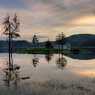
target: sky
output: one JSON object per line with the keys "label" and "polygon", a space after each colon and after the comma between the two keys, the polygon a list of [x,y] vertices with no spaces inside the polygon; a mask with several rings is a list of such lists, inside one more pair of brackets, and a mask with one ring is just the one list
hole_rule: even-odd
{"label": "sky", "polygon": [[[83,34],[87,33],[91,34],[95,34],[95,6],[95,0],[0,0],[0,25],[2,24],[2,18],[3,20],[7,13],[8,14],[12,15],[16,12],[19,18],[21,24],[20,29],[21,39],[25,39],[31,41],[34,34],[40,35],[42,36],[41,40],[45,40],[49,37],[50,40],[55,40],[57,34],[62,32],[67,36],[69,36],[75,34]],[[2,31],[1,32],[1,39],[2,37]],[[2,29],[2,27],[1,26],[0,29],[1,31]],[[43,37],[44,36],[46,37]]]}

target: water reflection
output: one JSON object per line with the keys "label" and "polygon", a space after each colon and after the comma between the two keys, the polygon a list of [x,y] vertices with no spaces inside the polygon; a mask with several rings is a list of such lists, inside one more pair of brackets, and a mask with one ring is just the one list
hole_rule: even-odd
{"label": "water reflection", "polygon": [[[56,55],[56,56],[50,53],[46,55],[42,55],[34,54],[32,56],[32,66],[38,70],[34,71],[30,69],[32,68],[30,62],[31,60],[31,56],[30,54],[27,58],[27,59],[28,60],[24,59],[21,58],[25,58],[21,55],[20,59],[18,56],[17,58],[18,54],[16,57],[14,55],[14,59],[15,59],[13,63],[14,63],[12,67],[13,68],[10,68],[8,62],[6,62],[6,67],[4,69],[4,81],[5,85],[9,87],[13,85],[14,87],[18,87],[18,86],[21,82],[21,80],[31,79],[29,78],[32,77],[32,79],[34,78],[30,75],[34,73],[34,72],[37,73],[35,72],[40,73],[36,71],[38,71],[39,70],[40,72],[40,68],[44,68],[43,67],[47,69],[49,69],[50,66],[50,69],[53,65],[54,66],[58,68],[64,70],[62,69],[66,66],[67,62],[67,61],[61,53],[59,57],[59,55]],[[48,63],[50,62],[51,64],[44,64],[42,63],[47,63],[48,61]],[[29,62],[29,64],[25,64],[27,63]],[[27,75],[28,73],[29,75],[28,77]],[[35,67],[40,66],[37,68]],[[24,78],[23,76],[24,73]],[[26,56],[25,54],[24,56]],[[30,61],[28,61],[29,59]],[[28,71],[27,69],[28,67]],[[35,74],[34,76],[36,76]],[[22,61],[23,60],[25,61]],[[25,74],[26,73],[26,76]]]}
{"label": "water reflection", "polygon": [[37,54],[34,54],[33,56],[32,63],[34,68],[36,68],[39,62],[39,57],[38,59]]}
{"label": "water reflection", "polygon": [[10,84],[15,84],[16,87],[18,84],[18,82],[20,78],[19,79],[19,74],[20,66],[19,66],[15,64],[11,67],[13,68],[10,68],[8,62],[7,63],[7,68],[4,69],[5,77],[4,81],[5,81],[6,86],[10,86]]}
{"label": "water reflection", "polygon": [[67,62],[66,58],[64,58],[63,54],[59,54],[59,58],[56,60],[56,64],[59,69],[64,69],[65,65],[66,67]]}
{"label": "water reflection", "polygon": [[14,65],[10,68],[9,64],[8,63],[7,61],[6,68],[4,70],[5,75],[4,78],[4,82],[6,86],[10,87],[11,85],[15,85],[13,86],[17,87],[21,79],[22,80],[30,79],[30,76],[26,76],[22,77],[20,75],[20,69],[21,69],[19,65],[15,64],[12,64]]}
{"label": "water reflection", "polygon": [[[56,61],[56,64],[59,69],[62,69],[66,66],[67,62],[67,61],[63,54],[59,53],[59,55]],[[51,53],[47,53],[49,54],[45,54],[45,58],[48,63],[52,60],[53,56],[53,54]]]}
{"label": "water reflection", "polygon": [[45,58],[48,63],[52,60],[53,54],[49,53],[47,54],[45,54]]}
{"label": "water reflection", "polygon": [[[2,77],[4,73],[0,72],[1,77],[0,84],[1,88],[3,88],[4,86],[5,88],[6,93],[7,91],[10,92],[14,90],[16,93],[20,93],[21,91],[21,94],[1,94],[4,95],[39,95],[43,95],[43,92],[47,93],[49,91],[51,91],[52,94],[51,86],[54,85],[53,87],[54,89],[53,94],[54,95],[55,95],[56,91],[54,94],[55,89],[58,88],[60,92],[62,89],[62,92],[66,90],[66,89],[70,89],[67,91],[70,91],[72,87],[75,89],[75,87],[77,87],[77,85],[75,81],[77,81],[77,83],[79,79],[79,85],[80,83],[80,81],[87,85],[83,85],[83,87],[89,87],[87,86],[90,85],[94,92],[94,89],[95,85],[91,84],[93,83],[89,84],[88,83],[88,81],[86,82],[80,80],[80,79],[84,80],[90,78],[88,79],[95,78],[95,60],[88,60],[90,61],[82,60],[74,60],[70,58],[63,56],[62,54],[58,55],[54,54],[51,58],[50,64],[47,64],[47,62],[45,56],[47,55],[43,55],[37,54],[36,56],[32,55],[32,57],[29,53],[29,55],[25,54],[13,54],[14,62],[14,64],[16,64],[20,65],[20,67],[14,66],[12,67],[16,68],[17,69],[9,70],[8,65],[7,63],[7,68],[5,68],[5,75],[4,82],[7,86],[11,86],[9,87],[5,87],[6,86],[2,83]],[[39,60],[36,70],[31,68],[35,68],[33,66],[33,62],[31,65],[31,58],[38,58]],[[4,55],[0,55],[0,59],[2,64],[0,64],[3,68],[5,67],[1,65],[5,62],[5,60],[4,56],[6,56],[5,53]],[[59,84],[63,84],[62,83],[68,87],[68,88],[65,89],[64,88],[64,86],[59,86]],[[21,77],[24,76],[28,76],[26,75],[31,76],[31,79],[28,78],[30,77]],[[70,85],[75,84],[76,86],[71,86],[69,87],[69,82],[70,84]],[[67,60],[69,64],[67,66]],[[30,80],[25,80],[26,78]],[[53,81],[57,80],[56,81],[56,82]],[[50,83],[48,82],[49,80],[50,82]],[[54,88],[55,86],[57,88]],[[6,90],[7,88],[9,89],[7,90]],[[68,93],[65,94],[68,95]],[[3,60],[4,57],[4,62]],[[10,89],[12,88],[13,90]],[[64,69],[64,73],[63,71]],[[16,72],[17,70],[17,74]],[[41,92],[42,90],[42,94]],[[63,93],[61,94],[63,95]],[[90,93],[89,95],[91,95]],[[65,83],[67,84],[64,84]],[[60,88],[61,87],[63,88]],[[46,90],[47,88],[47,91]]]}
{"label": "water reflection", "polygon": [[[63,69],[67,64],[67,61],[63,54],[59,54],[59,56],[55,59],[57,59],[55,63],[56,65],[59,69]],[[34,68],[36,68],[38,64],[42,64],[40,62],[39,56],[37,54],[33,54],[32,63]],[[45,57],[45,60],[49,63],[52,59],[54,55],[51,53],[47,53],[49,54],[45,54],[44,59]]]}

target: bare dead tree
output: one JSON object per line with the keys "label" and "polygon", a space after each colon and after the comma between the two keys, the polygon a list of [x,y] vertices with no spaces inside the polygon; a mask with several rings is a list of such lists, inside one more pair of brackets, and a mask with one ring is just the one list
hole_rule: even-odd
{"label": "bare dead tree", "polygon": [[4,27],[4,32],[3,33],[8,36],[8,41],[9,47],[8,52],[9,50],[9,63],[8,61],[9,65],[9,68],[12,69],[13,64],[12,51],[13,48],[12,43],[13,38],[16,38],[21,36],[17,33],[19,29],[19,26],[20,24],[16,14],[15,14],[12,20],[9,15],[5,18],[3,23]]}
{"label": "bare dead tree", "polygon": [[18,31],[19,33],[19,28],[20,24],[17,16],[16,13],[13,18],[12,20],[11,18],[8,14],[4,20],[3,24],[4,26],[4,30],[3,34],[7,36],[8,36],[8,46],[9,60],[7,63],[8,67],[4,69],[4,71],[6,75],[5,77],[7,78],[4,80],[8,87],[9,85],[10,87],[11,80],[13,84],[14,83],[16,87],[18,83],[18,80],[21,80],[19,79],[24,80],[31,78],[29,76],[23,77],[19,77],[19,72],[20,66],[19,66],[15,64],[13,64],[13,58],[12,54],[13,48],[13,39],[21,36],[19,35]]}
{"label": "bare dead tree", "polygon": [[19,68],[20,70],[20,67],[18,66],[14,67],[13,60],[12,52],[13,50],[13,43],[12,45],[13,41],[12,43],[14,37],[15,38],[20,37],[19,33],[17,33],[19,29],[19,25],[20,25],[17,15],[15,14],[12,20],[11,18],[8,14],[4,20],[3,24],[4,26],[4,30],[3,34],[7,36],[8,36],[8,49],[9,59],[7,63],[8,65],[8,69],[7,67],[5,71],[6,75],[6,79],[7,77],[6,81],[10,84],[10,82],[13,78],[12,75],[13,77],[13,73],[17,79],[17,73],[16,73]]}

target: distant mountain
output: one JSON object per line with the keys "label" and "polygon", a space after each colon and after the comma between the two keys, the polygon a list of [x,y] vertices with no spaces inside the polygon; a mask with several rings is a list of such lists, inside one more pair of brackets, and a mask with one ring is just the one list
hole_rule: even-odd
{"label": "distant mountain", "polygon": [[85,47],[88,46],[86,47],[90,47],[95,46],[95,35],[87,34],[76,34],[78,35],[73,35],[66,38],[66,42],[70,43],[72,47],[83,47],[81,46]]}
{"label": "distant mountain", "polygon": [[[22,41],[18,40],[14,40],[13,42],[12,40],[13,51],[15,51],[15,49],[20,48],[30,48],[31,47],[31,43],[27,41],[23,40]],[[8,52],[8,41],[2,40],[0,40],[0,52]]]}
{"label": "distant mountain", "polygon": [[[95,35],[87,34],[76,34],[78,35],[73,35],[65,38],[62,43],[63,43],[64,46],[65,43],[69,43],[73,49],[74,46],[75,47],[80,47],[78,48],[87,47],[95,47]],[[14,40],[12,44],[13,44],[13,49],[15,52],[15,49],[22,48],[34,48],[34,46],[32,42],[29,42],[25,40]],[[8,52],[8,41],[2,40],[0,40],[0,52]],[[51,41],[52,44],[54,48],[58,48],[58,43],[55,41]],[[40,48],[44,48],[45,47],[45,43],[47,42],[40,42],[39,45]]]}

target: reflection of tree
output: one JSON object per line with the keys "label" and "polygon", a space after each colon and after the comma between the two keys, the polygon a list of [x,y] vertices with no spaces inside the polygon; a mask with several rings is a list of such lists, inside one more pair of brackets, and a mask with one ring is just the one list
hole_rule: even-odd
{"label": "reflection of tree", "polygon": [[57,65],[59,69],[63,69],[66,65],[67,64],[67,60],[62,56],[60,57],[59,55],[59,57],[56,61],[56,65]]}
{"label": "reflection of tree", "polygon": [[19,74],[20,66],[19,66],[15,64],[14,64],[12,69],[10,69],[7,63],[7,68],[4,70],[5,74],[5,79],[4,80],[7,86],[10,86],[11,83],[15,84],[16,87],[18,84],[19,78]]}
{"label": "reflection of tree", "polygon": [[46,54],[45,57],[48,63],[51,61],[53,54],[49,53],[50,54]]}
{"label": "reflection of tree", "polygon": [[33,59],[32,60],[33,67],[37,67],[38,62],[39,64],[39,59],[38,59],[36,54],[35,54]]}
{"label": "reflection of tree", "polygon": [[11,69],[10,69],[8,64],[7,63],[7,67],[8,68],[4,69],[5,75],[5,77],[4,81],[6,85],[6,86],[10,86],[10,84],[14,84],[17,88],[19,82],[21,81],[19,80],[23,80],[30,79],[30,77],[28,76],[21,77],[19,73],[20,73],[20,66],[19,66],[15,64],[13,64],[13,68]]}

